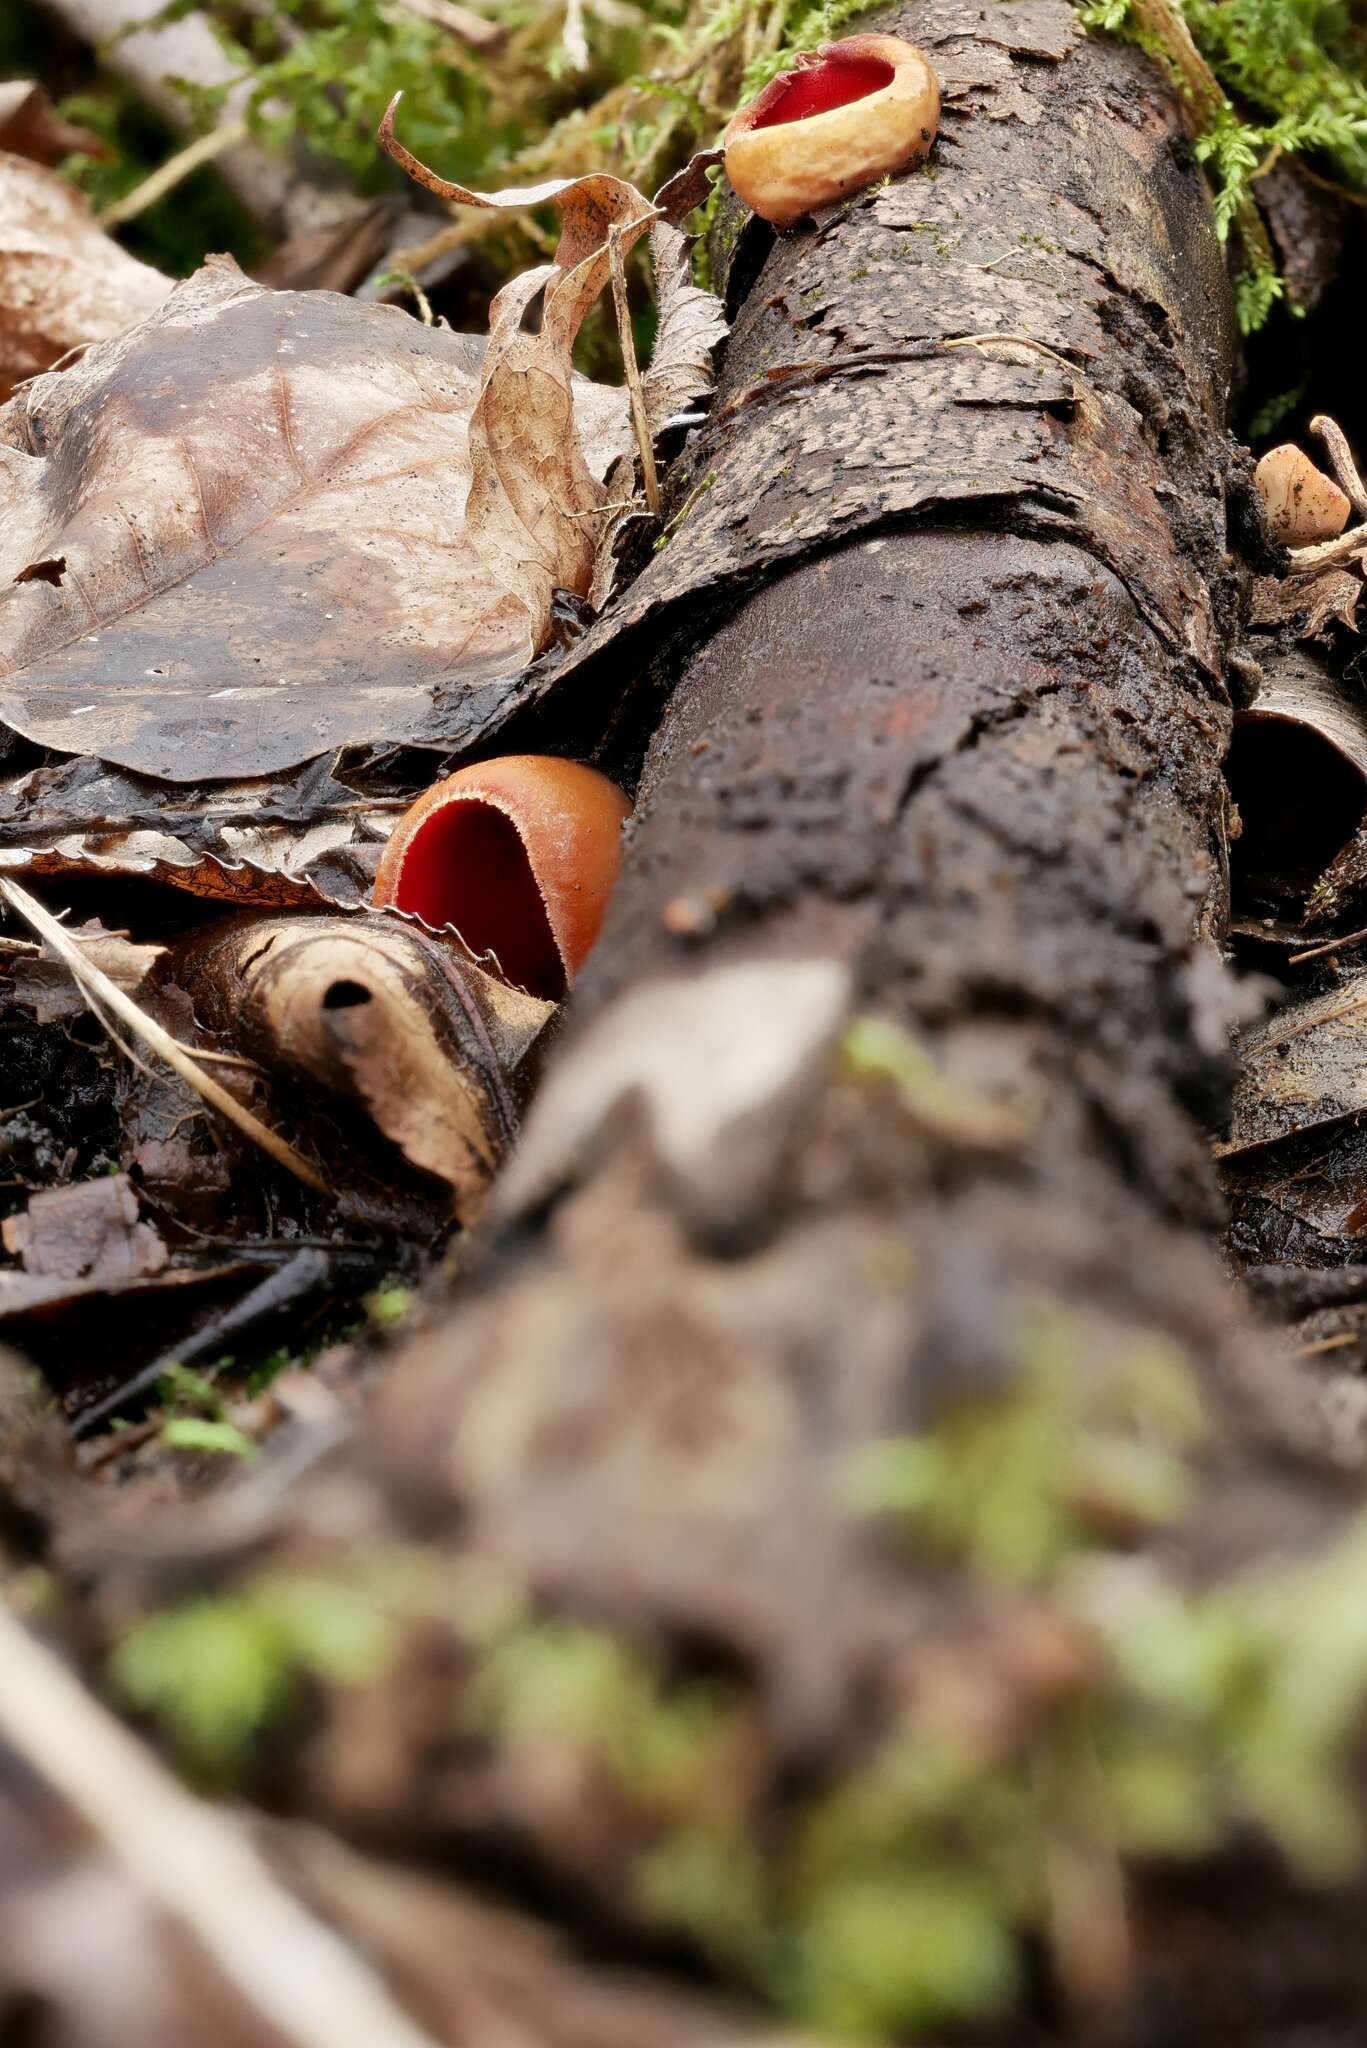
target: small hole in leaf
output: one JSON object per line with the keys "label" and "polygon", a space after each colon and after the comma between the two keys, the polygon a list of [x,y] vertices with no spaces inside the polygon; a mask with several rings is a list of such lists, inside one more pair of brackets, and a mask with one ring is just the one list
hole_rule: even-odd
{"label": "small hole in leaf", "polygon": [[13,578],[14,583],[44,582],[54,587],[61,587],[67,566],[65,555],[33,562],[19,571]]}
{"label": "small hole in leaf", "polygon": [[347,979],[340,979],[328,987],[322,1001],[322,1009],[330,1011],[364,1006],[372,1000],[371,992],[358,982]]}

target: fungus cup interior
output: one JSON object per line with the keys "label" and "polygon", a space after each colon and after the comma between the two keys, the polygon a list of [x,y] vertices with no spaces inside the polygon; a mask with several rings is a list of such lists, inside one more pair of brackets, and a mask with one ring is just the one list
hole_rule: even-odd
{"label": "fungus cup interior", "polygon": [[776,78],[754,103],[751,127],[757,129],[803,120],[858,101],[884,89],[894,78],[894,67],[885,60],[866,57],[848,58],[833,56]]}
{"label": "fungus cup interior", "polygon": [[419,917],[436,931],[452,925],[474,954],[493,952],[507,977],[537,996],[558,1001],[566,991],[566,971],[553,933],[545,903],[519,832],[509,817],[488,801],[471,796],[454,798],[430,811],[414,830],[398,876],[396,906]]}

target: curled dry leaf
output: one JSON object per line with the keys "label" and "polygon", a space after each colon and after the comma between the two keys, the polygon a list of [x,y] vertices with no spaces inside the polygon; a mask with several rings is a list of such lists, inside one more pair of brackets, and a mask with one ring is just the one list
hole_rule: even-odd
{"label": "curled dry leaf", "polygon": [[[650,363],[641,383],[647,432],[655,439],[668,426],[696,420],[690,409],[713,391],[713,354],[728,330],[720,299],[692,283],[692,238],[675,225],[670,209],[684,215],[707,196],[706,170],[722,153],[714,151],[701,154],[656,195],[663,217],[651,223],[650,244],[657,296],[657,331]],[[626,455],[606,480],[609,501],[616,505],[602,534],[590,597],[593,611],[601,613],[613,590],[619,567],[615,551],[620,530],[634,517],[647,516],[644,500],[631,501],[636,487],[634,460]]]}
{"label": "curled dry leaf", "polygon": [[658,301],[658,326],[651,361],[643,381],[648,423],[656,435],[676,416],[685,412],[712,389],[712,355],[728,330],[720,299],[693,283],[690,256],[693,240],[665,218],[651,225],[651,247]]}
{"label": "curled dry leaf", "polygon": [[1316,1127],[1358,1119],[1367,1108],[1367,1066],[1362,1050],[1367,1021],[1367,970],[1357,970],[1327,993],[1286,1005],[1268,1022],[1245,1034],[1238,1043],[1241,1064],[1228,1131],[1215,1145],[1216,1157],[1229,1158],[1269,1143],[1301,1135]]}
{"label": "curled dry leaf", "polygon": [[[562,231],[554,262],[516,277],[497,294],[490,308],[490,344],[480,389],[470,420],[470,528],[480,555],[500,586],[520,592],[531,618],[531,652],[540,652],[549,635],[553,594],[559,588],[587,598],[605,525],[608,494],[581,452],[572,406],[570,353],[584,316],[610,280],[610,236],[617,235],[624,255],[656,217],[652,205],[629,182],[601,173],[484,195],[435,176],[398,141],[394,129],[397,95],[380,125],[381,146],[414,180],[447,201],[486,209],[517,210],[552,202],[561,212]],[[538,295],[543,300],[539,332],[522,333],[523,318]]]}
{"label": "curled dry leaf", "polygon": [[[0,874],[139,876],[238,906],[309,908],[321,903],[350,909],[369,900],[376,867],[403,798],[372,805],[355,789],[336,780],[327,759],[271,777],[177,787],[112,767],[96,758],[76,756],[22,769],[0,784]],[[422,782],[431,778],[421,755],[412,772]]]}
{"label": "curled dry leaf", "polygon": [[[707,196],[707,172],[720,153],[701,152],[649,202],[628,182],[601,173],[484,195],[435,176],[398,141],[393,128],[397,95],[380,126],[381,145],[421,186],[451,203],[506,211],[553,202],[562,214],[562,231],[554,262],[512,280],[492,302],[484,383],[471,421],[472,509],[477,505],[479,544],[495,574],[529,594],[536,651],[549,639],[553,591],[566,590],[601,606],[612,580],[611,545],[621,517],[605,509],[630,494],[632,466],[626,457],[605,485],[578,460],[569,405],[570,351],[585,314],[610,280],[613,239],[623,257],[650,226],[660,313],[655,349],[643,383],[647,431],[654,437],[669,418],[712,388],[711,352],[727,329],[719,300],[690,283],[686,240],[676,225]],[[539,333],[521,333],[522,319],[534,299],[544,293]]]}
{"label": "curled dry leaf", "polygon": [[[641,232],[653,209],[619,181],[593,178],[494,196],[490,204],[524,205],[558,195],[567,215],[561,262],[508,287],[492,346],[325,294],[265,293],[223,262],[208,265],[137,332],[18,397],[0,418],[0,715],[64,756],[0,786],[0,865],[12,872],[141,874],[231,902],[299,907],[312,895],[341,908],[365,902],[395,814],[325,769],[327,753],[350,742],[465,745],[497,728],[527,692],[514,678],[549,616],[549,598],[592,575],[596,605],[612,583],[611,511],[570,518],[581,500],[614,502],[634,490],[625,399],[569,373],[569,342],[610,261],[602,239],[613,223]],[[643,390],[652,434],[710,388],[710,351],[723,326],[718,302],[689,283],[686,243],[666,218],[654,222],[662,327]],[[705,197],[708,157],[699,158],[660,195],[671,218]],[[521,308],[551,284],[558,344],[517,331]],[[431,779],[415,764],[411,795]]]}
{"label": "curled dry leaf", "polygon": [[[14,1000],[32,1009],[39,1025],[60,1021],[82,1014],[89,1005],[67,968],[49,953],[16,955],[3,966]],[[163,950],[161,946],[134,943],[126,933],[109,932],[95,920],[71,931],[71,937],[79,942],[83,952],[99,970],[129,995],[134,995]]]}
{"label": "curled dry leaf", "polygon": [[[84,198],[66,181],[21,154],[0,154],[0,401],[8,398],[17,383],[49,368],[72,349],[122,333],[157,307],[171,290],[170,280],[129,256],[98,227]],[[0,523],[7,514],[9,489],[6,435],[0,429]],[[0,558],[8,554],[0,540]]]}
{"label": "curled dry leaf", "polygon": [[[404,313],[319,293],[275,293],[248,282],[227,259],[214,259],[129,335],[93,351],[66,372],[29,383],[0,415],[0,716],[37,743],[184,783],[263,776],[349,743],[467,741],[491,721],[533,646],[532,611],[551,574],[534,537],[482,503],[471,415],[482,387],[483,342],[421,325]],[[549,405],[536,408],[537,427],[501,414],[495,433],[533,529],[546,525],[563,451],[542,438],[575,422],[573,467],[585,497],[627,444],[623,397],[568,374]],[[497,334],[516,356],[523,337]]]}
{"label": "curled dry leaf", "polygon": [[224,1258],[211,1263],[168,1266],[155,1273],[125,1278],[99,1277],[68,1279],[0,1268],[0,1333],[40,1367],[68,1407],[84,1406],[118,1384],[150,1352],[176,1357],[198,1321],[249,1288],[258,1271],[248,1260]]}
{"label": "curled dry leaf", "polygon": [[93,156],[108,156],[110,147],[96,132],[64,120],[57,112],[44,89],[34,82],[18,80],[0,83],[0,151],[50,165],[76,151]]}
{"label": "curled dry leaf", "polygon": [[1237,1045],[1240,1067],[1228,1128],[1214,1147],[1231,1213],[1230,1247],[1241,1265],[1332,1266],[1360,1260],[1367,1235],[1367,1066],[1362,1050],[1367,1027],[1367,970],[1355,969],[1324,993],[1286,1005],[1266,1024],[1244,1035]]}
{"label": "curled dry leaf", "polygon": [[203,1025],[278,1077],[308,1080],[348,1099],[418,1168],[451,1186],[456,1217],[470,1222],[513,1138],[519,1094],[516,1077],[555,1007],[509,989],[425,935],[387,918],[257,918],[236,919],[191,938],[178,964],[178,977]]}
{"label": "curled dry leaf", "polygon": [[1226,773],[1239,815],[1241,829],[1230,854],[1240,914],[1270,912],[1277,919],[1317,926],[1338,915],[1367,879],[1367,843],[1362,832],[1367,811],[1367,702],[1305,649],[1267,651],[1262,682],[1253,705],[1237,717]]}

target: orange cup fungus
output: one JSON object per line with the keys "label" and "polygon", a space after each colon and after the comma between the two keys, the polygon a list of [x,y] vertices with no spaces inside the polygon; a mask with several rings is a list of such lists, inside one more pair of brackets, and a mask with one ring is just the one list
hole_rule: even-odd
{"label": "orange cup fungus", "polygon": [[541,997],[560,999],[597,938],[619,863],[621,826],[632,808],[618,786],[588,766],[553,757],[514,755],[466,766],[427,791],[400,819],[381,858],[373,902],[415,915],[435,931],[453,928],[473,954],[493,953],[508,980]]}
{"label": "orange cup fungus", "polygon": [[725,167],[734,189],[752,210],[777,226],[787,227],[804,214],[831,203],[927,155],[939,128],[940,90],[934,71],[920,50],[897,37],[873,34],[851,37],[799,58],[797,68],[773,79],[756,98],[733,117],[723,136]]}

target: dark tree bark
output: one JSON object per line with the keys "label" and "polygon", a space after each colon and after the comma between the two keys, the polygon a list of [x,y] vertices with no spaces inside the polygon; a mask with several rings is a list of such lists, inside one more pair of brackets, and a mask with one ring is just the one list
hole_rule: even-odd
{"label": "dark tree bark", "polygon": [[[751,1629],[785,1669],[817,1646],[823,1711],[839,1690],[829,1578],[795,1569],[816,1520],[837,1551],[805,1463],[835,1442],[921,1419],[955,1389],[1000,1383],[1014,1369],[1014,1303],[1046,1293],[1116,1336],[1163,1332],[1209,1377],[1239,1452],[1213,1478],[1192,1544],[1210,1558],[1248,1541],[1243,1492],[1267,1483],[1259,1440],[1317,1454],[1333,1442],[1295,1382],[1267,1363],[1207,1249],[1220,1219],[1205,1135],[1229,1081],[1228,1028],[1240,1001],[1214,945],[1225,919],[1227,738],[1243,471],[1223,426],[1233,345],[1208,200],[1173,100],[1133,50],[1080,38],[1063,0],[902,9],[891,26],[928,46],[950,88],[936,174],[908,177],[773,245],[744,297],[711,423],[673,481],[682,508],[668,546],[627,594],[608,656],[588,645],[618,685],[637,621],[674,633],[645,676],[671,694],[649,746],[622,883],[505,1191],[478,1287],[396,1372],[380,1435],[433,1475],[434,1496],[490,1521],[480,1536],[564,1587],[609,1589],[684,1628]],[[785,1414],[735,1513],[714,1525],[707,1433],[712,1381],[770,1385]],[[840,1019],[862,1011],[897,1021],[928,1051],[946,1094],[900,1111],[829,1057]],[[664,1449],[676,1382],[695,1374],[698,1443]],[[470,1407],[521,1418],[496,1466]],[[666,1485],[644,1448],[657,1422],[661,1453],[685,1469]],[[1319,1490],[1278,1478],[1292,1519]],[[582,1437],[556,1431],[562,1411],[585,1413]]]}
{"label": "dark tree bark", "polygon": [[[904,7],[890,25],[930,49],[949,91],[934,171],[891,182],[763,250],[752,226],[731,255],[740,309],[712,419],[677,465],[669,542],[560,677],[558,705],[587,718],[634,668],[641,679],[604,743],[607,759],[664,690],[618,896],[472,1276],[395,1361],[363,1448],[299,1502],[282,1555],[400,1530],[442,1554],[459,1590],[498,1588],[742,1684],[750,1734],[730,1763],[751,1839],[770,1844],[934,1683],[1005,1687],[1019,1713],[1038,1676],[1011,1675],[997,1596],[901,1549],[842,1506],[836,1479],[848,1452],[1014,1383],[1040,1314],[1066,1330],[1067,1371],[1102,1386],[1158,1341],[1200,1382],[1213,1423],[1192,1508],[1161,1544],[1176,1577],[1203,1580],[1324,1541],[1344,1514],[1329,1421],[1251,1334],[1209,1248],[1220,1219],[1204,1132],[1221,1105],[1236,996],[1214,948],[1224,918],[1229,651],[1240,621],[1232,529],[1246,485],[1223,428],[1233,348],[1222,262],[1178,108],[1137,52],[1082,37],[1064,0]],[[336,1696],[307,1752],[309,1798],[351,1827],[396,1826],[494,1866],[582,1924],[640,1925],[641,1803],[502,1740],[455,1741],[449,1688],[471,1649],[448,1638],[369,1693]],[[1352,2014],[1356,1967],[1285,1931],[1304,1926],[1281,1880],[1243,1862],[1235,1878],[1144,1892],[1134,1986],[1162,1980],[1185,2024],[1269,2041],[1314,1978],[1333,2018]],[[1116,1992],[1116,1971],[1066,1942],[1054,1958],[1066,1992]],[[1282,1916],[1275,1999],[1239,1914]],[[400,1773],[365,1774],[397,1712],[406,1745]],[[847,1028],[870,1015],[904,1034],[889,1042]]]}

